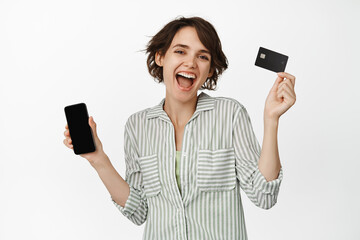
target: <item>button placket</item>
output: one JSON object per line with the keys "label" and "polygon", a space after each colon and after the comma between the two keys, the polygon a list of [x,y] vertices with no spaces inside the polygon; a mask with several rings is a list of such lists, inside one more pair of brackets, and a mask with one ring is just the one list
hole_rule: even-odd
{"label": "button placket", "polygon": [[178,188],[176,177],[175,168],[176,170],[175,164],[176,166],[176,152],[175,133],[175,129],[172,123],[170,123],[171,132],[171,136],[169,140],[169,143],[171,143],[172,149],[170,152],[171,166],[171,172],[174,174],[171,174],[171,177],[173,181],[171,181],[171,186],[172,184],[171,190],[175,190],[173,192],[174,195],[179,196],[175,198],[175,203],[177,207],[182,207],[182,202],[180,190]]}

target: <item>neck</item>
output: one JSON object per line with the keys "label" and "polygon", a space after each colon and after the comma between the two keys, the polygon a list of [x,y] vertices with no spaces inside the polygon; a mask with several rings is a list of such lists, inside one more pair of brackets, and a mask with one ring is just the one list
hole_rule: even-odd
{"label": "neck", "polygon": [[197,101],[198,97],[196,96],[189,100],[190,101],[182,102],[168,96],[167,95],[165,99],[164,110],[167,114],[175,127],[184,127],[186,124],[190,119],[194,113],[196,109]]}

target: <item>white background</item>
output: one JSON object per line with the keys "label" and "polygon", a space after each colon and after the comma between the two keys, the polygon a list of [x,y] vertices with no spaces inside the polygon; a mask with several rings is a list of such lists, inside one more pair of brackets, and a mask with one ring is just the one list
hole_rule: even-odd
{"label": "white background", "polygon": [[124,177],[123,136],[125,122],[132,113],[158,104],[165,95],[164,85],[155,83],[147,71],[144,49],[147,43],[165,24],[179,16],[200,16],[211,22],[217,28],[230,68],[222,75],[216,92],[205,91],[212,96],[223,96],[235,98],[247,108],[260,146],[263,138],[263,112],[265,100],[276,78],[275,73],[253,66],[260,46],[288,55],[289,59],[286,71],[296,76],[297,102],[280,119],[278,136],[280,158],[284,169],[284,177],[276,205],[271,210],[263,210],[252,204],[242,191],[242,196],[249,239],[360,239],[359,148],[360,126],[359,87],[360,27],[360,2],[356,0],[320,1],[142,1],[47,1],[1,0],[0,6],[0,239],[141,239],[144,227],[133,224],[118,211],[110,200],[110,196],[97,174],[86,160],[76,155],[63,145],[65,121],[64,106],[84,101],[98,126],[98,133],[105,151],[120,174]]}

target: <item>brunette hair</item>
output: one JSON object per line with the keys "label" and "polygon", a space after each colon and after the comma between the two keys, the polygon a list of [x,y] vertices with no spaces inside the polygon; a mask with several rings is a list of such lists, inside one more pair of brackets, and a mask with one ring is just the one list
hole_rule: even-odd
{"label": "brunette hair", "polygon": [[213,75],[207,79],[200,89],[215,90],[218,78],[228,67],[228,62],[226,57],[222,50],[221,42],[213,25],[207,21],[199,17],[193,17],[189,18],[181,17],[168,23],[154,36],[152,38],[147,45],[146,54],[148,54],[147,63],[148,70],[151,76],[153,76],[155,81],[163,82],[163,71],[162,67],[158,66],[155,61],[155,56],[157,52],[161,55],[164,55],[170,46],[175,34],[182,28],[186,26],[190,26],[195,28],[199,38],[202,43],[211,53],[211,58],[210,69],[213,70]]}

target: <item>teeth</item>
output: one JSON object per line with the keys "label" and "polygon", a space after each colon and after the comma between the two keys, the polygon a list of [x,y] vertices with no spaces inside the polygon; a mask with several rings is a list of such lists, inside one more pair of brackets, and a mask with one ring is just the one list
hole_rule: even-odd
{"label": "teeth", "polygon": [[193,79],[197,77],[193,74],[189,74],[181,72],[179,72],[178,75],[188,78],[192,78]]}

